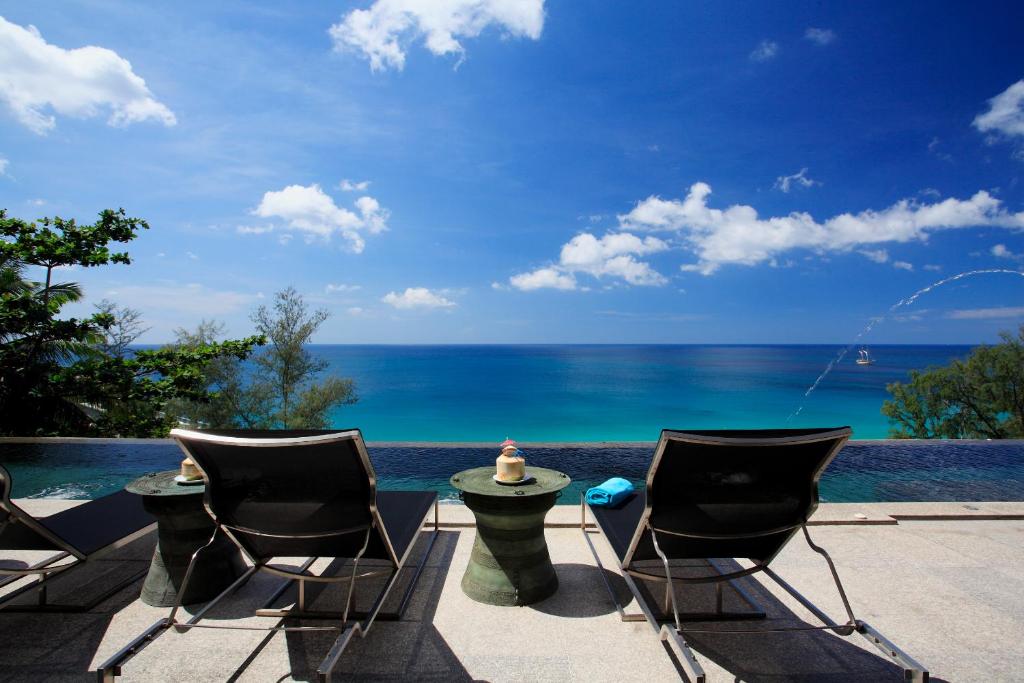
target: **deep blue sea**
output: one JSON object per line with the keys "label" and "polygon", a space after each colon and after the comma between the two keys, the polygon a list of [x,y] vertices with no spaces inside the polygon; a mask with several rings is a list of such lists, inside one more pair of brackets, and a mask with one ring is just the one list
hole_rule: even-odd
{"label": "deep blue sea", "polygon": [[[662,428],[741,428],[797,426],[852,426],[855,439],[887,438],[890,425],[880,411],[888,383],[907,380],[908,371],[946,363],[969,354],[968,346],[871,346],[875,365],[855,365],[856,352],[850,352],[806,399],[804,393],[844,347],[840,346],[604,345],[434,346],[364,346],[314,345],[311,351],[328,361],[332,372],[355,379],[360,402],[338,409],[331,417],[335,427],[360,427],[368,441],[500,441],[508,436],[521,441],[655,441]],[[789,419],[803,405],[799,416]]]}
{"label": "deep blue sea", "polygon": [[[522,442],[649,442],[602,447],[584,444],[527,447],[527,463],[566,471],[575,481],[561,502],[576,502],[581,490],[616,475],[642,482],[661,429],[685,429],[853,426],[854,439],[886,438],[889,426],[880,411],[887,383],[906,379],[908,371],[946,363],[969,354],[969,346],[872,346],[875,365],[857,366],[851,353],[805,398],[804,393],[842,349],[837,346],[321,346],[310,349],[329,362],[332,372],[355,379],[360,402],[335,411],[332,426],[361,428],[383,488],[431,488],[454,500],[447,478],[458,470],[494,463],[498,443],[507,436]],[[1024,442],[921,442],[859,443],[852,441],[841,452],[822,477],[821,494],[825,501],[954,500],[1024,500]],[[0,460],[15,477],[14,496],[90,498],[112,492],[144,473],[175,468],[183,455],[171,441],[129,442],[110,443],[0,444]],[[394,442],[484,442],[484,446],[441,447],[381,443]]]}

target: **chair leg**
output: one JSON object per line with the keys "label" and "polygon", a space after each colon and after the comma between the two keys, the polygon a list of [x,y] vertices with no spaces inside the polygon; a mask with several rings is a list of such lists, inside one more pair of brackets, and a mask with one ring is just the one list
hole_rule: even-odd
{"label": "chair leg", "polygon": [[643,615],[628,615],[618,600],[605,574],[605,570],[586,529],[585,504],[581,494],[581,530],[597,565],[600,575],[622,621],[647,621],[659,639],[674,644],[679,656],[679,661],[689,679],[694,683],[706,683],[706,675],[704,671],[686,640],[678,629],[674,630],[667,625],[661,625],[648,606],[642,594],[631,577],[623,570],[622,576],[641,609]]}
{"label": "chair leg", "polygon": [[687,641],[679,628],[673,629],[667,624],[661,624],[648,606],[645,599],[633,580],[627,573],[623,573],[623,577],[636,600],[647,621],[651,626],[660,640],[675,644],[679,657],[679,661],[687,675],[693,683],[705,683],[706,675]]}
{"label": "chair leg", "polygon": [[[387,615],[379,613],[380,608],[396,582],[401,568],[397,567],[365,616],[365,621],[348,624],[347,617],[356,615],[348,610],[352,606],[346,600],[346,610],[342,625],[343,630],[317,669],[317,679],[319,683],[327,683],[338,661],[354,635],[358,634],[360,638],[365,637],[378,617],[382,620],[395,620],[400,619],[405,610],[439,533],[439,521],[438,504],[435,499],[434,508],[434,527],[431,533],[430,539],[408,588],[406,589],[399,607],[393,619],[384,619]],[[354,597],[355,566],[348,596],[349,601]],[[354,566],[365,550],[365,545],[355,559]]]}
{"label": "chair leg", "polygon": [[782,588],[799,602],[831,630],[846,637],[855,631],[873,645],[888,658],[904,670],[905,680],[917,683],[927,683],[930,674],[920,663],[899,648],[866,622],[856,619],[832,559],[825,550],[813,542],[806,525],[802,525],[803,533],[810,548],[825,558],[848,616],[848,622],[840,625],[830,618],[827,614],[799,592],[770,568],[765,567],[765,573]]}
{"label": "chair leg", "polygon": [[159,620],[100,665],[96,672],[100,683],[113,682],[121,673],[121,667],[166,631],[173,627],[181,633],[193,626],[214,606],[224,597],[234,592],[252,576],[260,565],[256,565],[250,568],[221,593],[210,601],[184,624],[176,623],[175,618],[179,609],[196,561],[202,551],[210,547],[220,530],[218,526],[208,542],[193,554],[179,590],[175,604],[169,616]]}

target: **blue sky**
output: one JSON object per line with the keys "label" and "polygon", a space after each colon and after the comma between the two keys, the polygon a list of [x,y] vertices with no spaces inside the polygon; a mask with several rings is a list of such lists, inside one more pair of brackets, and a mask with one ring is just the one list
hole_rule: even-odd
{"label": "blue sky", "polygon": [[[172,6],[93,0],[88,2],[0,3],[0,206],[26,220],[54,214],[90,222],[101,209],[120,206],[153,226],[130,246],[134,264],[63,273],[86,286],[88,305],[105,297],[141,310],[151,329],[141,341],[162,342],[204,318],[223,320],[232,335],[248,334],[252,309],[289,284],[332,314],[314,341],[326,343],[792,343],[849,343],[874,317],[919,288],[966,270],[1024,268],[1024,6],[1016,3],[621,3],[482,0],[348,2],[177,2]],[[1024,322],[1024,278],[1000,273],[963,279],[923,296],[871,330],[868,343],[963,343],[989,341]]]}

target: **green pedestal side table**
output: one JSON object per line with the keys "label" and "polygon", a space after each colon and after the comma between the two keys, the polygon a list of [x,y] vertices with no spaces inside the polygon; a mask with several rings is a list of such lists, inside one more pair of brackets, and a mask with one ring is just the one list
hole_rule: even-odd
{"label": "green pedestal side table", "polygon": [[[158,542],[142,589],[141,600],[150,606],[169,607],[174,605],[188,565],[194,553],[211,539],[215,527],[203,504],[204,484],[180,484],[175,481],[177,470],[144,475],[126,486],[127,491],[143,496],[143,507],[157,519]],[[237,546],[221,533],[211,546],[203,552],[193,571],[187,594],[183,596],[182,605],[208,601],[224,590],[246,570],[246,564]]]}
{"label": "green pedestal side table", "polygon": [[461,583],[464,593],[478,602],[502,606],[519,606],[538,602],[555,593],[558,587],[558,580],[550,559],[544,533],[544,520],[547,513],[554,505],[560,493],[571,481],[567,475],[551,469],[527,467],[528,480],[522,484],[512,485],[499,484],[494,479],[495,467],[482,467],[457,473],[449,479],[452,486],[460,490],[462,499],[475,516],[477,529],[470,560]]}

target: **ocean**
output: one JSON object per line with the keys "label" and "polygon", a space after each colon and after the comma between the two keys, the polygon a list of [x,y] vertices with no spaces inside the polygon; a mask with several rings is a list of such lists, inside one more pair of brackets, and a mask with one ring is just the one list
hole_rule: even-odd
{"label": "ocean", "polygon": [[970,354],[969,346],[871,346],[874,365],[857,365],[851,351],[807,398],[804,394],[844,347],[831,345],[798,346],[652,345],[383,346],[313,345],[310,350],[328,362],[330,372],[355,379],[360,402],[337,409],[330,418],[335,427],[360,427],[368,441],[499,441],[507,436],[523,441],[654,441],[663,427],[693,429],[822,426],[852,426],[855,440],[887,438],[890,425],[879,409],[887,398],[886,383],[907,380],[909,370],[944,364]]}
{"label": "ocean", "polygon": [[[843,347],[829,346],[366,346],[315,345],[310,350],[328,362],[331,372],[355,379],[360,402],[337,409],[330,420],[335,428],[359,427],[368,443],[383,488],[431,488],[450,501],[457,497],[447,478],[459,469],[492,464],[505,437],[535,444],[527,449],[527,463],[566,471],[575,481],[560,502],[574,503],[582,490],[612,476],[624,476],[641,484],[660,430],[852,426],[855,440],[885,439],[890,426],[880,411],[887,383],[906,380],[909,370],[945,364],[970,352],[967,346],[871,346],[874,365],[857,366],[853,352],[834,368],[808,397],[804,395]],[[821,492],[825,501],[950,500],[1024,500],[1024,442],[852,442],[847,445],[822,477]],[[0,460],[14,475],[14,496],[89,498],[113,492],[146,472],[176,468],[182,456],[174,443],[157,440],[46,444],[0,443]],[[463,442],[447,448],[435,442]],[[592,442],[617,442],[612,447]]]}

